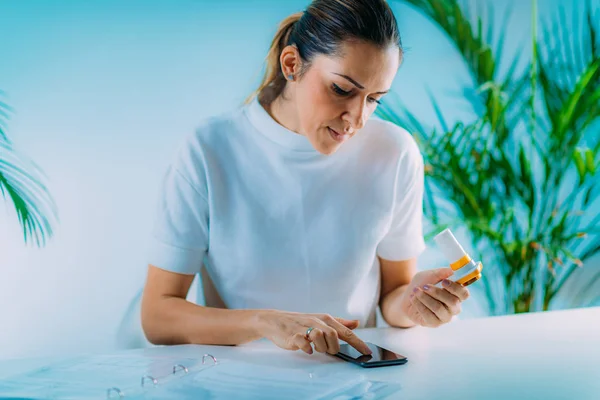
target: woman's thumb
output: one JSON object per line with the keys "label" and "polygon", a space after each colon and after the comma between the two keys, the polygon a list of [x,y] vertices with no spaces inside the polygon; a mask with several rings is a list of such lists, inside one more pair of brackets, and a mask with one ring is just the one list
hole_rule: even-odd
{"label": "woman's thumb", "polygon": [[448,267],[441,267],[443,268],[438,268],[436,271],[436,278],[438,279],[436,283],[441,281],[444,279],[448,278],[454,274],[454,270],[452,268]]}
{"label": "woman's thumb", "polygon": [[436,284],[441,281],[453,275],[454,271],[448,267],[444,267],[442,268],[432,269],[425,272],[420,280],[420,284],[426,283],[431,284]]}

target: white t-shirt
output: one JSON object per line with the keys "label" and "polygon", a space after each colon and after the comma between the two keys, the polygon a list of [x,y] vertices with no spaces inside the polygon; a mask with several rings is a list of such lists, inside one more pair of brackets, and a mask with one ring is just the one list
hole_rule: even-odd
{"label": "white t-shirt", "polygon": [[305,136],[292,132],[276,122],[256,100],[224,116],[208,119],[184,141],[163,179],[150,248],[149,263],[162,269],[183,274],[198,274],[203,263],[225,305],[231,309],[277,309],[289,311],[330,314],[334,316],[359,320],[362,326],[373,326],[380,290],[380,267],[378,259],[403,260],[418,256],[425,248],[422,232],[423,158],[412,136],[394,124],[373,118],[352,138],[347,141],[332,155],[323,155],[316,151]]}

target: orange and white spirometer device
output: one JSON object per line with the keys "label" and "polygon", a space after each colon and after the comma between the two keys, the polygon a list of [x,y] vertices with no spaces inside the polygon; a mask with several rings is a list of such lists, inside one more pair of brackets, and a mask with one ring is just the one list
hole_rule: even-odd
{"label": "orange and white spirometer device", "polygon": [[442,252],[449,263],[454,273],[449,279],[464,286],[468,286],[481,278],[481,272],[483,268],[482,263],[474,261],[458,242],[448,227],[435,236],[434,240]]}

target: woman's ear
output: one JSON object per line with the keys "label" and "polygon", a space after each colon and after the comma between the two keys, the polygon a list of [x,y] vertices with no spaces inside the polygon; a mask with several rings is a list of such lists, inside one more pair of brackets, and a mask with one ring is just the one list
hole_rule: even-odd
{"label": "woman's ear", "polygon": [[292,81],[296,80],[301,68],[301,59],[297,48],[293,45],[287,45],[282,51],[280,57],[280,63],[282,72],[284,76],[288,81]]}

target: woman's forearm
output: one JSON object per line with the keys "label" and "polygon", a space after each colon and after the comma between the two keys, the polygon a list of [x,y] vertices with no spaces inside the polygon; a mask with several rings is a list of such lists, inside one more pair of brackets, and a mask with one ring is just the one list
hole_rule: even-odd
{"label": "woman's forearm", "polygon": [[388,325],[395,327],[408,328],[416,325],[402,310],[400,304],[403,297],[408,286],[408,284],[399,287],[387,294],[382,300],[380,304],[381,313]]}
{"label": "woman's forearm", "polygon": [[142,324],[145,335],[151,343],[164,345],[174,344],[238,345],[259,339],[263,336],[259,332],[257,318],[261,310],[232,310],[199,306],[179,297],[166,297],[154,300],[150,303],[142,302]]}

